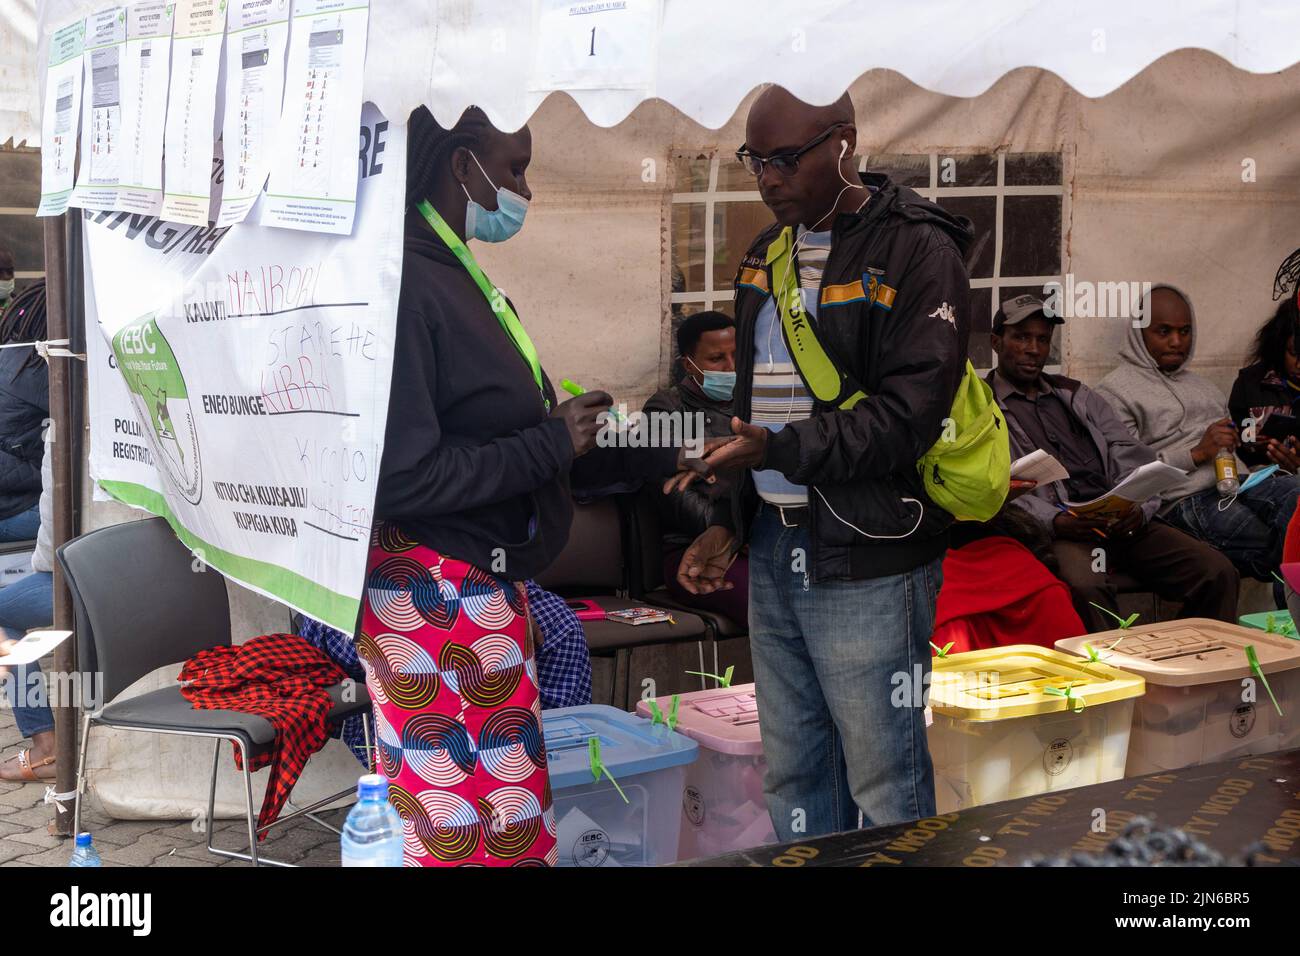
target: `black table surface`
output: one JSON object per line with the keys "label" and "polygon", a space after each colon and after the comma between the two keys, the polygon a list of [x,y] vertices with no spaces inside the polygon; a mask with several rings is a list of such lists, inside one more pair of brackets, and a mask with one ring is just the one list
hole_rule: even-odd
{"label": "black table surface", "polygon": [[866,866],[872,867],[943,866],[983,867],[1017,865],[1027,858],[1064,856],[1076,851],[1099,852],[1136,817],[1146,817],[1158,826],[1181,828],[1231,861],[1252,843],[1264,844],[1257,865],[1282,865],[1300,862],[1300,749],[1253,756],[975,807],[910,823],[884,826],[752,849],[678,865],[731,867]]}

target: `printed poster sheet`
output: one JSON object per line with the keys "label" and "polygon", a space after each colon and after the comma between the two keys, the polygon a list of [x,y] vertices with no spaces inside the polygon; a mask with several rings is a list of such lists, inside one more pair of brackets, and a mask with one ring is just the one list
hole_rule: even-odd
{"label": "printed poster sheet", "polygon": [[54,32],[51,37],[47,71],[46,95],[43,107],[41,160],[42,168],[41,195],[37,216],[57,216],[65,211],[73,190],[78,128],[82,97],[82,59],[86,25],[84,20],[68,25]]}
{"label": "printed poster sheet", "polygon": [[208,224],[211,199],[211,178],[214,156],[217,97],[227,0],[180,0],[176,8],[172,49],[172,64],[165,130],[165,148],[164,194],[161,217],[168,222],[198,225]]}
{"label": "printed poster sheet", "polygon": [[226,227],[177,224],[123,212],[86,213],[84,238],[90,413],[90,475],[114,499],[167,518],[185,545],[217,572],[351,634],[359,611],[389,395],[393,338],[402,261],[405,190],[405,127],[392,126],[369,104],[351,141],[367,144],[366,177],[359,183],[354,237],[293,233],[244,223]]}
{"label": "printed poster sheet", "polygon": [[224,184],[220,209],[216,221],[218,225],[228,225],[243,221],[260,194],[268,176],[270,155],[279,122],[284,85],[285,51],[289,29],[290,0],[233,0],[228,17],[226,44],[226,81],[223,130]]}
{"label": "printed poster sheet", "polygon": [[126,15],[123,7],[111,7],[89,16],[83,52],[83,92],[80,164],[76,186],[68,205],[89,209],[110,210],[116,205],[121,162],[122,140],[120,70],[126,35]]}
{"label": "printed poster sheet", "polygon": [[145,0],[126,8],[127,37],[123,53],[121,75],[122,113],[122,139],[121,166],[116,209],[154,216],[160,211],[163,197],[163,144],[170,70],[172,28],[175,5],[171,0]]}
{"label": "printed poster sheet", "polygon": [[283,112],[280,119],[266,198],[261,211],[262,224],[309,231],[346,234],[352,230],[358,173],[354,134],[361,105],[368,19],[368,0],[294,0]]}

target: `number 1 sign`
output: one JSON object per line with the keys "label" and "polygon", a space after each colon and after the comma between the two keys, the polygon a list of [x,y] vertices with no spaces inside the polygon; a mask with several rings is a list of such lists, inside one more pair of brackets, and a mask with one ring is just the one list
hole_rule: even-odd
{"label": "number 1 sign", "polygon": [[630,89],[653,91],[662,0],[536,0],[534,7],[536,50],[530,90]]}

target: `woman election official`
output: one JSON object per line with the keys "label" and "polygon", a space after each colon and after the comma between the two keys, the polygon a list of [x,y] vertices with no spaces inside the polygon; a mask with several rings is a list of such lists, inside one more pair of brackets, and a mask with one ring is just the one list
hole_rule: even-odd
{"label": "woman election official", "polygon": [[422,107],[412,114],[409,126],[406,233],[389,412],[358,643],[376,709],[378,754],[393,802],[403,819],[407,865],[554,865],[555,831],[524,582],[545,569],[565,546],[572,517],[571,485],[596,487],[638,477],[659,478],[684,467],[707,470],[700,457],[687,462],[677,449],[596,448],[601,416],[612,400],[596,391],[560,403],[512,303],[496,290],[473,258],[472,242],[505,242],[521,229],[531,196],[524,177],[532,155],[529,130],[503,134],[473,106],[447,131]]}

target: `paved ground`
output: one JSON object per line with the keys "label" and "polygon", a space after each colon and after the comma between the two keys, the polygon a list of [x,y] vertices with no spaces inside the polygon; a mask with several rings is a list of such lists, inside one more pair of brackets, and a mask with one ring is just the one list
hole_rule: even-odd
{"label": "paved ground", "polygon": [[[250,866],[245,862],[216,857],[206,851],[206,835],[193,831],[193,821],[117,821],[93,814],[82,819],[83,828],[91,832],[97,849],[106,866]],[[0,782],[0,866],[66,866],[73,849],[71,840],[49,836],[47,827],[54,814],[54,807],[43,803],[45,784]],[[270,832],[260,851],[271,857],[304,866],[339,866],[339,837],[307,819],[298,819]],[[21,743],[10,708],[0,706],[0,758],[14,754]],[[218,820],[216,845],[241,850],[247,843],[239,837],[245,826],[242,820]],[[344,809],[322,815],[335,826],[341,826]]]}

